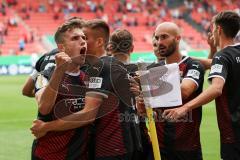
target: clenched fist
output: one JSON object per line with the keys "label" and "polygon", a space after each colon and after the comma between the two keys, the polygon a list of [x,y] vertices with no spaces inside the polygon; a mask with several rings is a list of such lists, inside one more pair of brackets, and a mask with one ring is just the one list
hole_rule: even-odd
{"label": "clenched fist", "polygon": [[56,54],[55,59],[56,63],[56,67],[61,70],[64,71],[66,71],[68,69],[69,65],[70,64],[72,63],[72,59],[64,52],[59,52],[61,53]]}

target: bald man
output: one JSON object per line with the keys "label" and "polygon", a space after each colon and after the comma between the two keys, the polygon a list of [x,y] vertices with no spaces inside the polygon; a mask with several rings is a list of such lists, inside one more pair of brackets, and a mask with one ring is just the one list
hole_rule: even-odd
{"label": "bald man", "polygon": [[[162,118],[162,112],[168,108],[163,108],[155,110],[157,115],[156,124],[158,138],[161,155],[162,159],[173,160],[202,160],[202,155],[200,141],[199,129],[201,120],[201,107],[197,108],[188,112],[187,116],[177,122],[172,122]],[[148,68],[174,63],[178,63],[179,65],[181,80],[181,91],[183,102],[184,103],[192,99],[198,95],[202,92],[203,83],[204,79],[204,69],[202,65],[197,61],[192,60],[190,57],[182,56],[179,50],[179,44],[181,39],[179,27],[175,24],[170,22],[165,22],[158,25],[155,31],[154,37],[156,41],[156,49],[161,57],[165,57],[165,60],[160,60],[155,66],[151,65]]]}

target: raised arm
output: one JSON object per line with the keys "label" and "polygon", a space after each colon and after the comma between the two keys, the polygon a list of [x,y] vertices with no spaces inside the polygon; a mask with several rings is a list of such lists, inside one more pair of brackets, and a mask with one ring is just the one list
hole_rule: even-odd
{"label": "raised arm", "polygon": [[56,55],[56,66],[51,77],[49,81],[42,75],[39,75],[37,78],[35,86],[36,86],[37,91],[35,95],[37,101],[39,112],[44,115],[50,113],[55,103],[58,92],[59,85],[65,72],[67,68],[69,63],[71,62],[71,58],[64,53],[62,52]]}
{"label": "raised arm", "polygon": [[221,78],[220,78],[217,77],[212,79],[212,85],[204,91],[197,97],[184,105],[181,107],[173,109],[165,110],[163,114],[163,117],[167,118],[165,119],[170,119],[177,120],[182,117],[189,111],[210,102],[222,94],[222,90],[224,85],[224,80]]}

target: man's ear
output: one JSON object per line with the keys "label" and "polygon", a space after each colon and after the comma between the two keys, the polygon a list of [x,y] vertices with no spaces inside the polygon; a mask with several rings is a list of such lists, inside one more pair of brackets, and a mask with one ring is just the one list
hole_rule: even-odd
{"label": "man's ear", "polygon": [[60,52],[65,52],[65,48],[63,43],[58,43],[57,46]]}
{"label": "man's ear", "polygon": [[104,46],[104,39],[101,37],[97,38],[97,42],[96,40],[97,45],[99,48],[103,46]]}
{"label": "man's ear", "polygon": [[176,35],[176,40],[179,41],[181,40],[181,36],[179,34],[177,37]]}
{"label": "man's ear", "polygon": [[218,35],[221,35],[222,31],[222,27],[218,25],[217,27],[217,31]]}
{"label": "man's ear", "polygon": [[134,49],[134,45],[132,45],[130,51],[129,49],[130,55],[132,53]]}

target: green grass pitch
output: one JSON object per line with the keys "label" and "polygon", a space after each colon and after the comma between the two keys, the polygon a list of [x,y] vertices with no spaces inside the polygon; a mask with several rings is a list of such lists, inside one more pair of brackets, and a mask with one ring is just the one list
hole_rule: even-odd
{"label": "green grass pitch", "polygon": [[[21,94],[21,89],[24,82],[27,76],[0,76],[0,140],[0,160],[30,160],[31,145],[33,138],[31,134],[29,129],[32,121],[36,116],[37,109],[35,100],[32,98],[23,97]],[[216,116],[214,104],[213,102],[204,107],[201,128],[201,138],[204,160],[220,160],[219,138],[219,134],[216,120]]]}

